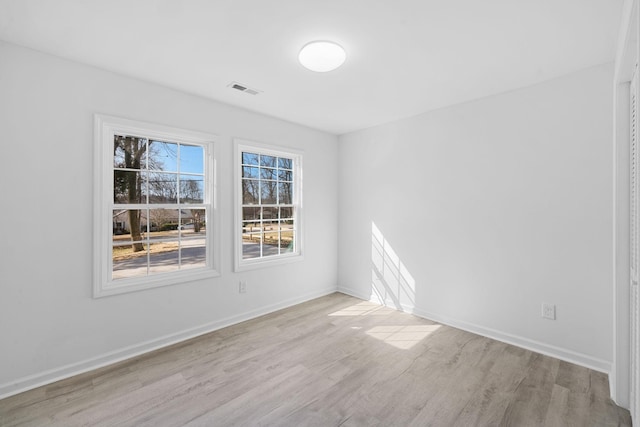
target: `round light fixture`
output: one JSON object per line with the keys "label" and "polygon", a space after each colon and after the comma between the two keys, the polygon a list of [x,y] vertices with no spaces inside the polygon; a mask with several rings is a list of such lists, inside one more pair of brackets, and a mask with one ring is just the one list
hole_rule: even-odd
{"label": "round light fixture", "polygon": [[326,72],[331,71],[341,66],[344,62],[346,58],[345,50],[339,45],[333,42],[327,41],[314,41],[304,45],[298,56],[299,62],[306,68],[312,71],[319,72]]}

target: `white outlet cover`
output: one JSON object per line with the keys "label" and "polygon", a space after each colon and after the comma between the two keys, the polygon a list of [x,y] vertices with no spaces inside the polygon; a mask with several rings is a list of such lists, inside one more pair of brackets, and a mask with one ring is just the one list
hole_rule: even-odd
{"label": "white outlet cover", "polygon": [[547,319],[554,320],[556,319],[556,308],[554,304],[550,304],[544,303],[542,305],[542,317]]}

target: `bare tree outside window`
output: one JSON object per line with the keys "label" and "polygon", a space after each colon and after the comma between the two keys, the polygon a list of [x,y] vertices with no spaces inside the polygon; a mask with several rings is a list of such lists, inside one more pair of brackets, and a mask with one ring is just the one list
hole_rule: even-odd
{"label": "bare tree outside window", "polygon": [[[141,168],[145,167],[147,149],[148,147],[147,139],[130,136],[122,136],[116,135],[114,138],[114,167],[119,169],[114,170],[114,203],[121,202],[131,204],[138,204],[143,203],[143,187],[145,183]],[[128,211],[129,224],[133,251],[138,252],[144,250],[141,240],[140,210],[133,209]]]}

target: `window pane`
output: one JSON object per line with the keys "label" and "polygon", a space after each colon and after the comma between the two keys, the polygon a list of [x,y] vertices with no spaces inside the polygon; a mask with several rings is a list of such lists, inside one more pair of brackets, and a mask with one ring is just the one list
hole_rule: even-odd
{"label": "window pane", "polygon": [[155,170],[175,172],[177,171],[178,150],[178,145],[179,144],[159,141],[151,141],[149,144],[149,152],[148,161],[150,170]]}
{"label": "window pane", "polygon": [[260,208],[258,207],[246,207],[242,208],[243,212],[243,216],[242,219],[246,221],[259,221],[260,219]]}
{"label": "window pane", "polygon": [[145,179],[147,173],[143,171],[130,171],[114,170],[114,184],[113,188],[114,192],[114,203],[146,203],[146,197],[147,191]]}
{"label": "window pane", "polygon": [[282,253],[290,253],[294,251],[295,249],[295,231],[291,230],[282,233],[281,252]]}
{"label": "window pane", "polygon": [[259,158],[258,154],[242,152],[242,163],[248,165],[259,165],[258,158]]}
{"label": "window pane", "polygon": [[112,213],[112,236],[128,236],[125,238],[130,238],[130,234],[128,229],[126,228],[128,223],[128,217],[127,210],[114,210]]}
{"label": "window pane", "polygon": [[292,219],[293,217],[293,208],[291,207],[281,207],[280,210],[280,218],[283,219]]}
{"label": "window pane", "polygon": [[243,166],[242,168],[243,174],[243,178],[255,178],[255,179],[259,178],[259,168],[255,167]]}
{"label": "window pane", "polygon": [[117,168],[140,169],[145,168],[146,156],[146,151],[147,147],[146,143],[147,139],[130,136],[114,135],[114,161],[113,166]]}
{"label": "window pane", "polygon": [[191,228],[185,230],[198,235],[202,234],[203,236],[206,232],[206,209],[190,209],[186,210],[183,210],[183,225],[186,219]]}
{"label": "window pane", "polygon": [[181,269],[204,267],[206,266],[206,253],[205,240],[204,236],[200,236],[199,238],[186,240],[181,242]]}
{"label": "window pane", "polygon": [[292,169],[292,165],[293,163],[292,159],[284,158],[278,158],[278,167],[282,169]]}
{"label": "window pane", "polygon": [[180,202],[185,204],[194,203],[202,204],[204,200],[203,196],[204,194],[204,176],[182,175],[180,177]]}
{"label": "window pane", "polygon": [[204,174],[204,147],[198,146],[180,144],[180,171],[184,173],[193,173]]}
{"label": "window pane", "polygon": [[[273,255],[277,255],[279,253],[278,249],[279,245],[279,239],[278,220],[268,220],[263,222],[263,245],[262,249],[263,253],[263,256]],[[263,214],[264,217],[264,211]]]}
{"label": "window pane", "polygon": [[149,182],[149,203],[177,203],[178,184],[177,175],[156,172],[150,173]]}
{"label": "window pane", "polygon": [[260,181],[261,197],[261,204],[276,204],[277,191],[277,183],[269,181]]}
{"label": "window pane", "polygon": [[113,168],[125,168],[125,146],[119,142],[122,136],[114,135],[114,151]]}
{"label": "window pane", "polygon": [[144,241],[147,237],[147,232],[152,231],[153,225],[152,227],[152,222],[149,218],[149,212],[147,209],[144,209],[140,210],[140,229]]}
{"label": "window pane", "polygon": [[277,158],[272,156],[264,155],[260,155],[260,165],[263,166],[275,168],[277,164]]}
{"label": "window pane", "polygon": [[292,171],[288,170],[278,170],[278,179],[281,181],[292,181],[293,175]]}
{"label": "window pane", "polygon": [[151,243],[149,249],[150,253],[149,260],[149,273],[163,273],[178,270],[179,266],[178,260],[179,254],[179,245],[177,240],[175,241],[168,241]]}
{"label": "window pane", "polygon": [[271,220],[263,220],[262,224],[264,232],[271,231],[277,231],[278,229],[278,221],[275,219]]}
{"label": "window pane", "polygon": [[112,211],[112,238],[114,244],[118,242],[122,243],[127,242],[144,240],[143,233],[147,231],[146,220],[146,210],[121,210],[116,209]]}
{"label": "window pane", "polygon": [[259,258],[260,256],[261,232],[253,233],[247,231],[256,229],[252,227],[243,228],[242,240],[243,258],[244,259]]}
{"label": "window pane", "polygon": [[280,245],[281,249],[281,253],[289,252],[293,252],[294,240],[294,229],[292,221],[281,221],[279,226],[280,232],[280,238],[281,240]]}
{"label": "window pane", "polygon": [[[150,234],[150,238],[163,238],[170,237],[176,234],[176,231],[178,227],[178,209],[150,209],[149,214],[151,226],[150,226],[152,233]],[[173,234],[169,233],[173,230]]]}
{"label": "window pane", "polygon": [[279,232],[276,227],[265,227],[264,237],[263,244],[263,256],[267,256],[279,254],[279,247],[280,243],[279,236]]}
{"label": "window pane", "polygon": [[263,219],[266,223],[269,220],[274,220],[278,219],[278,208],[276,207],[266,207],[264,208],[263,209]]}
{"label": "window pane", "polygon": [[134,277],[147,276],[147,245],[142,242],[135,242],[130,244],[124,245],[114,242],[112,249],[113,270],[112,273],[112,280]]}
{"label": "window pane", "polygon": [[266,168],[261,168],[260,170],[260,174],[262,179],[271,180],[276,180],[277,176],[276,169]]}
{"label": "window pane", "polygon": [[293,184],[288,182],[279,182],[278,185],[278,195],[279,199],[278,204],[292,204],[292,190]]}
{"label": "window pane", "polygon": [[255,180],[248,180],[242,179],[243,195],[243,204],[259,204],[259,181]]}
{"label": "window pane", "polygon": [[192,237],[197,234],[196,229],[196,221],[191,210],[181,210],[181,224],[179,228],[181,237],[186,238]]}
{"label": "window pane", "polygon": [[247,235],[246,237],[250,239],[251,240],[253,240],[253,237],[248,235],[251,234],[258,233],[262,231],[262,226],[260,222],[258,221],[243,221],[242,227],[243,235]]}

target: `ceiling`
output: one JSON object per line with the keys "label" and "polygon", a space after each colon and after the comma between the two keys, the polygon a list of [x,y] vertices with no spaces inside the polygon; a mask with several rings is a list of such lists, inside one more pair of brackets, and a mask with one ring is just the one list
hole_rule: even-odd
{"label": "ceiling", "polygon": [[[0,0],[0,39],[9,42],[188,92],[339,135],[443,107],[522,87],[613,60],[623,0],[187,0]],[[297,53],[306,42],[319,39],[336,41],[347,50],[347,60],[340,69],[326,73],[314,73],[303,68],[297,61]],[[255,96],[227,87],[232,80],[261,91]]]}

